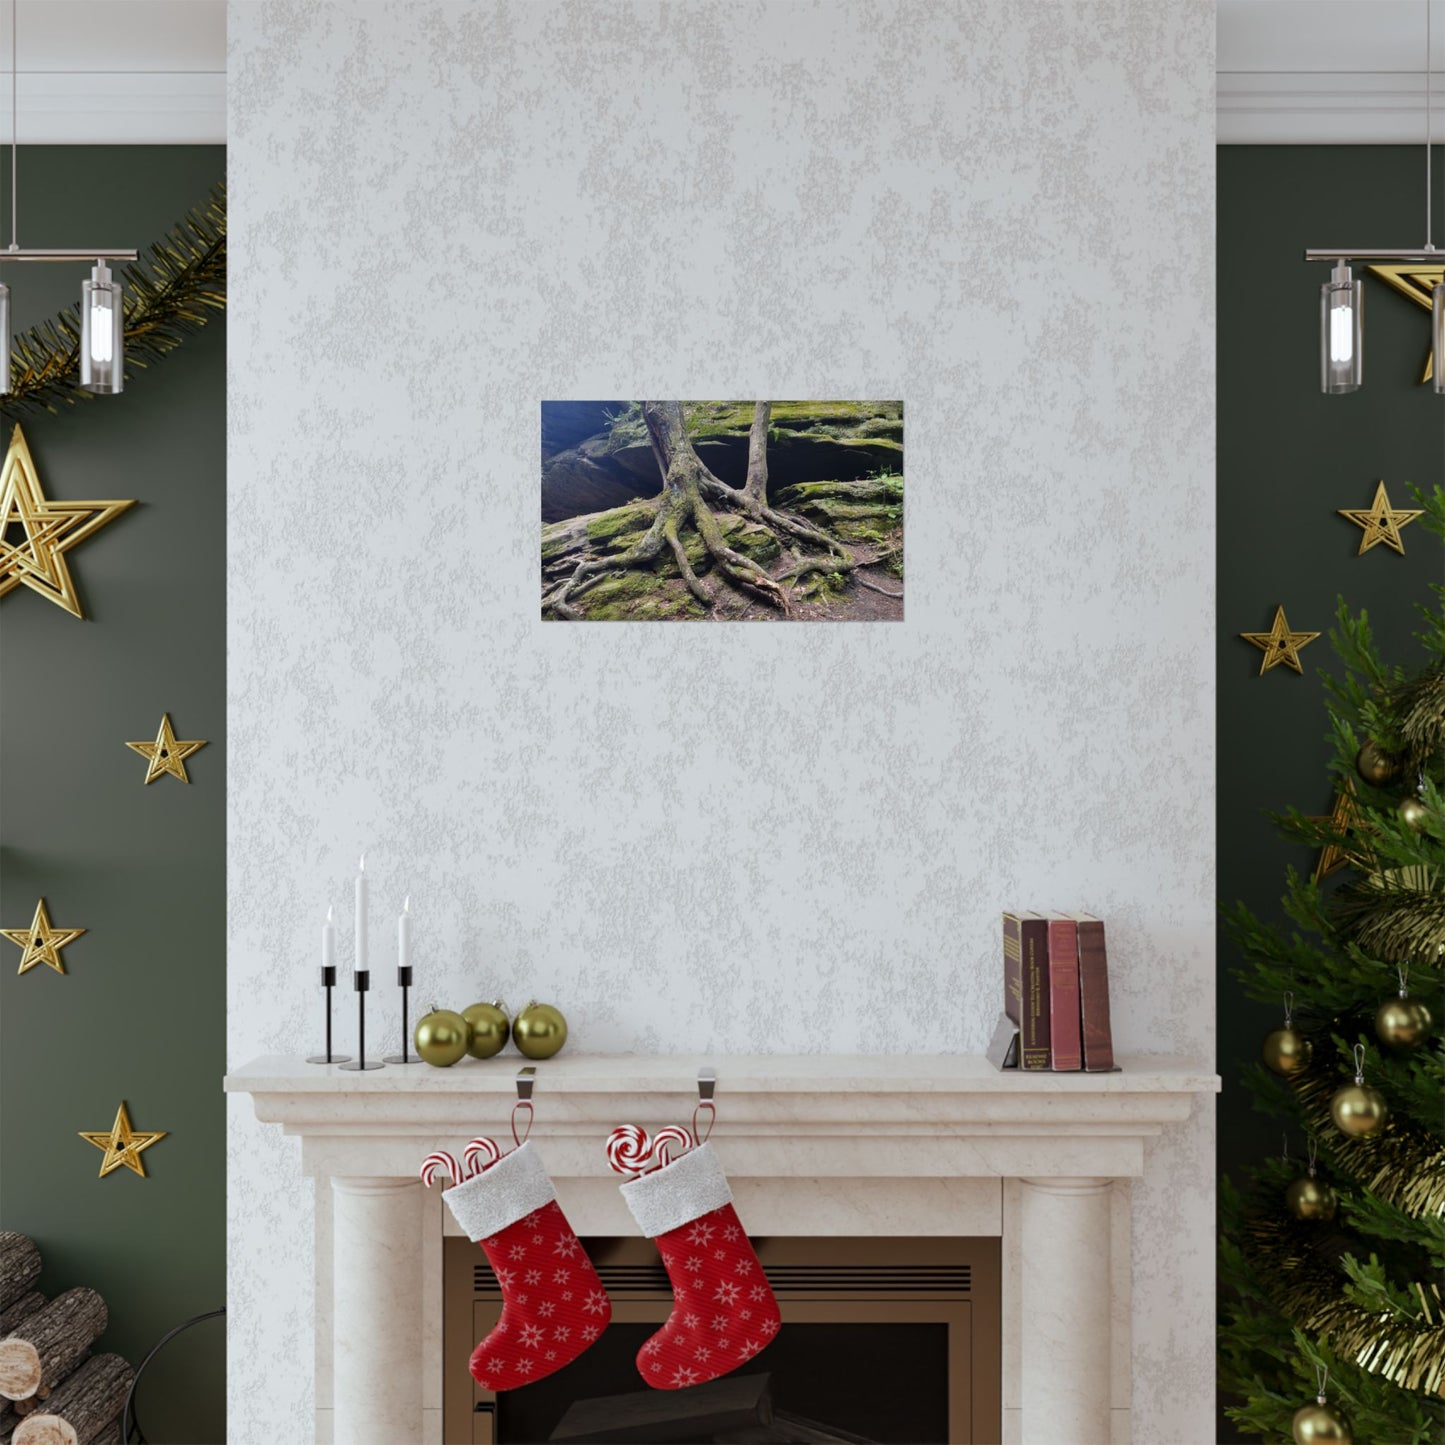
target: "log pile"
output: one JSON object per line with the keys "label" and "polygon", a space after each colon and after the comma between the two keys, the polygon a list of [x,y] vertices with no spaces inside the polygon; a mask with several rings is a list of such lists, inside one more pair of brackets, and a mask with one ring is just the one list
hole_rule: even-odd
{"label": "log pile", "polygon": [[0,1231],[0,1445],[86,1445],[112,1432],[135,1374],[130,1365],[117,1354],[90,1355],[93,1347],[109,1319],[103,1298],[93,1289],[76,1287],[49,1301],[33,1287],[41,1272],[41,1257],[33,1241],[13,1231]]}

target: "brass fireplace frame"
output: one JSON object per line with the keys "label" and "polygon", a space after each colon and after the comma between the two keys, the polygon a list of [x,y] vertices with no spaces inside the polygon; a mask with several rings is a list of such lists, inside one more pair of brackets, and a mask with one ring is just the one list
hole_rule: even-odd
{"label": "brass fireplace frame", "polygon": [[[753,1241],[778,1298],[784,1322],[875,1322],[942,1323],[948,1325],[949,1445],[995,1445],[1001,1438],[1002,1383],[1000,1302],[1002,1281],[999,1238],[908,1237],[777,1237]],[[474,1384],[466,1368],[472,1348],[501,1315],[501,1296],[482,1251],[466,1239],[448,1235],[443,1251],[443,1438],[447,1445],[494,1445],[495,1394]],[[643,1238],[584,1239],[613,1302],[615,1322],[663,1322],[673,1299],[654,1245]]]}

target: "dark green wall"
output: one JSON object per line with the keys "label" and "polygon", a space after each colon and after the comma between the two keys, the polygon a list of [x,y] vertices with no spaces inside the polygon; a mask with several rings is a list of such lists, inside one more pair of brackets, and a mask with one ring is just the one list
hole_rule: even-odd
{"label": "dark green wall", "polygon": [[[105,1295],[112,1323],[101,1344],[135,1361],[174,1324],[225,1302],[224,974],[225,716],[225,324],[218,319],[162,363],[138,375],[123,395],[21,420],[47,495],[65,498],[136,498],[139,504],[67,555],[87,618],[82,622],[23,588],[0,599],[0,925],[25,928],[42,893],[56,925],[90,930],[66,950],[65,977],[41,965],[17,977],[18,949],[0,942],[0,1223],[35,1237],[44,1255],[46,1293],[89,1284]],[[147,246],[224,178],[225,151],[218,147],[24,147],[19,168],[22,244]],[[145,1376],[141,1419],[151,1442],[212,1442],[224,1438],[223,1321],[205,1323],[167,1348]],[[77,297],[84,267],[5,267],[18,331]],[[148,1179],[122,1168],[99,1180],[100,1153],[76,1132],[108,1129],[123,1098],[137,1129],[170,1131],[144,1154]],[[210,740],[188,763],[190,786],[168,777],[143,787],[145,764],[124,742],[152,738],[165,710],[180,737]],[[7,444],[14,417],[1,405]],[[8,154],[0,192],[9,196]]]}
{"label": "dark green wall", "polygon": [[[1441,543],[1416,522],[1404,531],[1405,557],[1381,545],[1357,557],[1361,532],[1335,509],[1369,507],[1377,480],[1386,480],[1393,506],[1412,506],[1406,482],[1428,487],[1445,479],[1445,400],[1419,382],[1429,345],[1429,314],[1373,277],[1365,280],[1365,382],[1352,396],[1326,397],[1318,386],[1318,289],[1328,270],[1300,259],[1305,246],[1418,247],[1424,243],[1422,147],[1220,147],[1218,174],[1218,888],[1223,900],[1243,899],[1265,917],[1280,919],[1285,867],[1313,868],[1312,852],[1281,840],[1263,810],[1289,807],[1324,815],[1332,805],[1327,719],[1317,667],[1338,667],[1325,636],[1303,651],[1304,677],[1280,667],[1257,677],[1262,654],[1235,634],[1269,628],[1276,604],[1284,603],[1292,629],[1328,631],[1338,595],[1369,613],[1385,657],[1407,663],[1419,661],[1414,604],[1429,601],[1429,583],[1444,580]],[[1227,1171],[1281,1148],[1279,1124],[1254,1114],[1236,1080],[1281,1012],[1247,1003],[1228,973],[1240,960],[1221,934],[1219,962],[1220,1161]],[[1445,227],[1437,208],[1435,240],[1445,243]]]}

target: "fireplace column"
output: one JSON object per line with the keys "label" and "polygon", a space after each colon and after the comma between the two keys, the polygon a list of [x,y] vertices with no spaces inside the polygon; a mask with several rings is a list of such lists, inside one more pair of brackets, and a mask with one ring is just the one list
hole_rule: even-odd
{"label": "fireplace column", "polygon": [[340,1445],[397,1445],[422,1438],[422,1360],[420,1183],[411,1178],[333,1177],[333,1438]]}
{"label": "fireplace column", "polygon": [[1022,1365],[1020,1385],[1022,1445],[1067,1441],[1072,1445],[1109,1445],[1111,1435],[1110,1248],[1111,1181],[1103,1178],[1024,1178],[1020,1192],[1021,1308]]}

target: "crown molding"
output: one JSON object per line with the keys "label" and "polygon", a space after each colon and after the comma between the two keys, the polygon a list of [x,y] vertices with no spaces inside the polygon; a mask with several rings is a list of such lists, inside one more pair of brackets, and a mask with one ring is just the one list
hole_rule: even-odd
{"label": "crown molding", "polygon": [[[1290,72],[1240,71],[1218,73],[1216,90],[1217,140],[1219,144],[1424,144],[1426,84],[1421,73],[1366,71]],[[1445,141],[1445,76],[1437,75],[1433,85],[1433,124],[1435,139]]]}
{"label": "crown molding", "polygon": [[[226,78],[224,72],[54,72],[23,72],[19,77],[17,131],[20,145],[69,144],[224,144],[226,140]],[[9,144],[10,77],[0,77],[0,144]]]}

